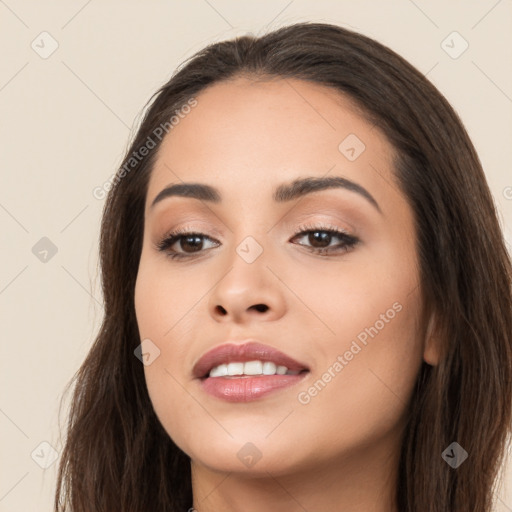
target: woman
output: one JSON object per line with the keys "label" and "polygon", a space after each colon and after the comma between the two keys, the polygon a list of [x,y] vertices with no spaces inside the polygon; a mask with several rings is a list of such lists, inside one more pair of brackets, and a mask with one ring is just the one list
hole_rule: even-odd
{"label": "woman", "polygon": [[512,269],[481,164],[461,122],[446,100],[424,76],[394,52],[369,38],[334,25],[301,22],[259,37],[247,36],[210,45],[187,61],[154,96],[106,199],[101,232],[101,259],[105,314],[100,333],[78,373],[55,499],[55,510],[196,511],[331,511],[489,512],[511,424],[512,384]]}

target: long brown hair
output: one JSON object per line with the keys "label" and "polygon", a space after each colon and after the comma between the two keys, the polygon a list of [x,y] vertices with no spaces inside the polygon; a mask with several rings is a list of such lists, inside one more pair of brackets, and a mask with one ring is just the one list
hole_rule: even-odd
{"label": "long brown hair", "polygon": [[[395,150],[395,179],[413,210],[416,227],[416,246],[420,262],[421,289],[426,310],[434,313],[443,355],[438,365],[423,363],[409,408],[409,418],[402,445],[396,496],[401,512],[489,512],[512,424],[512,269],[491,196],[478,156],[459,118],[440,92],[416,69],[390,49],[369,38],[338,26],[321,23],[296,23],[259,37],[245,36],[209,45],[184,63],[151,100],[106,200],[101,226],[100,257],[105,312],[101,327],[88,356],[68,386],[75,382],[67,429],[67,438],[60,461],[54,511],[95,512],[186,511],[192,504],[190,460],[173,442],[156,417],[147,392],[142,364],[133,352],[140,343],[134,308],[134,290],[141,251],[147,184],[161,140],[154,135],[158,127],[165,126],[180,108],[211,84],[243,75],[256,79],[295,78],[329,86],[352,99],[366,119],[382,130]],[[454,470],[441,455],[455,441],[468,453],[468,459]],[[142,158],[140,148],[148,144],[148,136],[157,144]]]}

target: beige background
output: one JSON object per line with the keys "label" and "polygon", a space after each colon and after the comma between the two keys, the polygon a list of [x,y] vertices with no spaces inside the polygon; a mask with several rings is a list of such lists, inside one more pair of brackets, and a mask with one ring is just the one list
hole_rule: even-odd
{"label": "beige background", "polygon": [[[58,405],[64,389],[88,351],[102,315],[100,283],[97,274],[97,242],[103,201],[93,198],[92,189],[103,184],[119,166],[141,108],[181,61],[208,43],[248,32],[259,33],[292,22],[308,20],[333,22],[373,37],[404,56],[434,83],[458,111],[480,155],[501,216],[508,243],[512,245],[512,0],[449,1],[443,0],[360,1],[296,0],[265,1],[193,0],[188,2],[87,0],[47,1],[0,0],[0,41],[3,52],[0,71],[0,139],[2,143],[0,217],[3,262],[0,271],[0,317],[2,328],[2,354],[0,370],[0,512],[51,511],[58,461],[52,462],[53,449],[57,457],[62,448],[58,425]],[[456,30],[470,46],[456,60],[447,54],[441,43]],[[512,465],[509,461],[505,488],[498,493],[496,511],[512,511]],[[43,262],[31,250],[45,236],[56,246],[58,252]],[[447,38],[452,54],[464,48],[462,39]],[[48,56],[53,44],[59,47]]]}

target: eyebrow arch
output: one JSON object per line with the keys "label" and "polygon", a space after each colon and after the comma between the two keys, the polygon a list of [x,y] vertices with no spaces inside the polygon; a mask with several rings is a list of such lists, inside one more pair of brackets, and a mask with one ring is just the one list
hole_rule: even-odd
{"label": "eyebrow arch", "polygon": [[[342,188],[358,194],[363,197],[369,202],[381,213],[382,212],[377,202],[371,194],[362,186],[346,178],[332,176],[334,177],[312,177],[300,178],[286,184],[279,185],[274,192],[273,196],[273,200],[280,203],[287,202],[313,192],[335,188]],[[222,200],[220,192],[215,188],[209,185],[197,183],[180,183],[166,187],[156,196],[151,205],[151,209],[159,202],[166,198],[174,196],[184,197],[188,197],[220,204]]]}

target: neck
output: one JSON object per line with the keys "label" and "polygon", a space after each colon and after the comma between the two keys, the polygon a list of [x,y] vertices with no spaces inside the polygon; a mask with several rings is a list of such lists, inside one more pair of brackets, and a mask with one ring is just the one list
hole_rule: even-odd
{"label": "neck", "polygon": [[332,511],[355,512],[397,512],[396,497],[399,443],[390,446],[389,440],[369,449],[360,449],[355,453],[340,460],[319,461],[298,471],[275,474],[271,469],[254,474],[216,471],[192,461],[192,482],[194,509],[198,512],[216,512],[220,510],[224,512],[283,512],[321,512]]}

